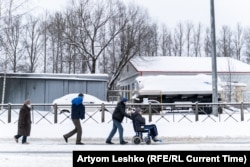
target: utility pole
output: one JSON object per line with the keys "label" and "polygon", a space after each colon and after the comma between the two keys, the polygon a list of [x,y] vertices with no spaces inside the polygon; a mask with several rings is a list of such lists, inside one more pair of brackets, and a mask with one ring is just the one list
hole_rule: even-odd
{"label": "utility pole", "polygon": [[[214,6],[214,0],[210,0],[211,16],[211,33],[212,51],[212,57],[211,55],[212,61],[212,93],[213,91],[212,98],[212,103],[219,103],[218,102],[218,98],[217,81],[217,72],[216,49],[216,36],[215,23]],[[213,115],[218,116],[218,106],[215,104],[213,105],[212,106],[212,111]]]}

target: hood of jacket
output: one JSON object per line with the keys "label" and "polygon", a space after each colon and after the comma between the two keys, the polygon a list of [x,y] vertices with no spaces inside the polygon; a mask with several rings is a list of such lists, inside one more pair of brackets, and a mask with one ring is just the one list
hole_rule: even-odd
{"label": "hood of jacket", "polygon": [[73,104],[77,105],[82,104],[83,100],[83,97],[81,96],[79,96],[77,97],[72,100],[72,104]]}

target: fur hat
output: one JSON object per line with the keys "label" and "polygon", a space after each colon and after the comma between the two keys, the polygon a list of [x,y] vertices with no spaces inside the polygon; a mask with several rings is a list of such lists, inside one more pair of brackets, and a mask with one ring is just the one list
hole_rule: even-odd
{"label": "fur hat", "polygon": [[31,103],[29,99],[26,99],[24,102],[25,105],[29,105]]}

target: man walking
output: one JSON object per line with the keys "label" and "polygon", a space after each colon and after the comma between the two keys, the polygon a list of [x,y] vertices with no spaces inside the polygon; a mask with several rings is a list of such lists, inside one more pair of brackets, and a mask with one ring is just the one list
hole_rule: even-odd
{"label": "man walking", "polygon": [[82,129],[80,121],[81,118],[81,120],[85,118],[85,106],[83,104],[83,98],[84,96],[81,92],[77,97],[72,100],[71,111],[71,115],[72,121],[75,127],[75,129],[74,129],[68,133],[64,135],[63,136],[67,144],[69,138],[72,136],[76,133],[77,133],[76,139],[76,143],[77,145],[81,145],[85,144],[81,142],[82,133]]}
{"label": "man walking", "polygon": [[126,107],[126,103],[128,100],[127,98],[123,97],[121,101],[117,103],[117,105],[112,115],[113,125],[113,127],[107,139],[106,138],[106,143],[109,144],[115,144],[111,141],[117,130],[118,128],[119,134],[120,144],[127,144],[128,142],[123,139],[123,129],[122,124],[121,124],[125,116],[126,117],[130,118],[130,115],[125,112]]}

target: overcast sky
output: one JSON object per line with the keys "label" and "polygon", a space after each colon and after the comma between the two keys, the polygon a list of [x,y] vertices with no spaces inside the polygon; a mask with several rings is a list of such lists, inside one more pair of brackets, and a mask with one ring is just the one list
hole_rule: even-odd
{"label": "overcast sky", "polygon": [[[140,5],[148,9],[148,11],[152,18],[157,21],[162,22],[169,26],[176,26],[180,22],[184,22],[189,21],[195,24],[201,23],[204,25],[210,26],[210,0],[123,0],[128,1],[135,2]],[[227,25],[232,28],[236,27],[238,22],[244,26],[249,26],[250,22],[249,18],[250,12],[249,8],[250,6],[250,0],[214,0],[215,14],[216,27],[220,27],[223,25]]]}
{"label": "overcast sky", "polygon": [[[159,24],[162,23],[166,24],[169,28],[174,27],[180,22],[191,22],[196,25],[196,24],[201,23],[206,26],[210,26],[210,0],[122,0],[127,3],[132,2],[146,8],[153,20],[158,22]],[[222,25],[228,25],[234,30],[238,22],[244,27],[250,27],[250,21],[248,16],[250,16],[250,0],[214,0],[215,8],[215,16],[216,28],[221,28]],[[69,0],[54,0],[56,1],[48,0],[35,0],[39,1],[39,5],[49,10],[60,9],[66,7]]]}

